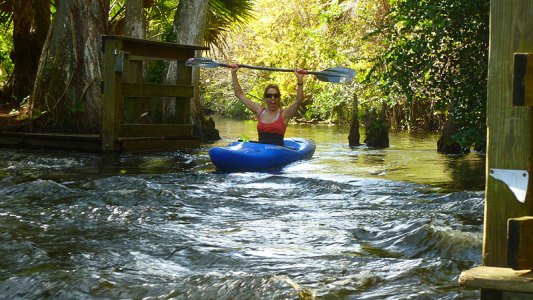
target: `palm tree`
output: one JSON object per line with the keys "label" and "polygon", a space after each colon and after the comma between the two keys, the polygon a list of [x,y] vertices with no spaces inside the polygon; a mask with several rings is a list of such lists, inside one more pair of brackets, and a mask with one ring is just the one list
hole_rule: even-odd
{"label": "palm tree", "polygon": [[[206,46],[222,49],[225,45],[224,40],[226,36],[232,28],[242,26],[253,16],[252,12],[253,4],[253,0],[208,0],[207,23],[203,39]],[[165,41],[175,41],[173,36],[170,31],[179,1],[173,0],[159,0],[150,2],[150,6],[145,4],[147,19],[150,24],[149,32],[146,38],[151,39],[158,38]],[[121,23],[120,19],[124,17],[123,14],[124,10],[121,3],[117,2],[117,7],[111,10],[117,12],[109,17],[113,23]]]}

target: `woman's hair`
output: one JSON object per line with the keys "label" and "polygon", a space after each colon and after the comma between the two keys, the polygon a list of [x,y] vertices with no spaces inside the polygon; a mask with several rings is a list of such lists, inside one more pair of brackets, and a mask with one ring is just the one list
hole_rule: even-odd
{"label": "woman's hair", "polygon": [[278,85],[274,84],[268,84],[265,89],[263,94],[263,98],[265,98],[268,90],[271,88],[272,88],[276,89],[278,94],[280,94],[280,99],[281,97],[281,93],[279,88]]}

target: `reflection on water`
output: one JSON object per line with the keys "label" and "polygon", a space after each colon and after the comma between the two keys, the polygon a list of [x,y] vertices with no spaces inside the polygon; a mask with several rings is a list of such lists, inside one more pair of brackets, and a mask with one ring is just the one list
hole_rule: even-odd
{"label": "reflection on water", "polygon": [[377,150],[361,147],[352,149],[347,146],[347,131],[335,127],[311,125],[289,126],[288,135],[313,138],[318,146],[313,159],[291,165],[277,173],[216,173],[207,156],[208,147],[225,144],[243,135],[255,136],[254,122],[221,121],[216,124],[225,140],[194,150],[145,154],[99,155],[81,153],[0,149],[0,276],[0,299],[15,299],[316,299],[479,299],[479,291],[459,287],[456,282],[460,272],[480,263],[483,210],[483,157],[473,154],[458,158],[443,156],[435,152],[436,135],[392,133],[390,149]]}

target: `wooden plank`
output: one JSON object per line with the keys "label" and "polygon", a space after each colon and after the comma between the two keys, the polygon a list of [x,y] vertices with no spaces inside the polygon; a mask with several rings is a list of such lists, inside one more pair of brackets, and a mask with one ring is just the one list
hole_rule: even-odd
{"label": "wooden plank", "polygon": [[42,136],[29,136],[24,138],[24,146],[30,146],[34,148],[40,148],[62,150],[74,150],[78,151],[99,152],[101,151],[101,140],[98,138],[97,140],[89,139],[61,139],[53,138]]}
{"label": "wooden plank", "polygon": [[[209,50],[209,47],[198,46],[192,45],[188,45],[166,42],[164,42],[153,40],[140,39],[122,36],[112,35],[102,35],[103,44],[102,42],[103,47],[103,51],[105,51],[106,44],[105,42],[110,40],[126,42],[130,45],[141,45],[156,48],[183,49],[196,50]],[[128,52],[128,47],[124,49]]]}
{"label": "wooden plank", "polygon": [[58,140],[81,141],[87,140],[94,141],[100,141],[101,139],[100,134],[79,134],[57,133],[27,133],[11,133],[12,135],[16,135],[21,137],[25,139],[32,138],[41,139]]}
{"label": "wooden plank", "polygon": [[508,266],[516,270],[533,269],[533,217],[526,216],[524,217],[508,219]]}
{"label": "wooden plank", "polygon": [[129,54],[128,59],[131,61],[167,61],[169,60],[164,58],[158,57],[148,56],[130,55]]}
{"label": "wooden plank", "polygon": [[462,272],[459,278],[459,284],[470,287],[488,289],[520,292],[533,293],[533,273],[529,270],[522,270],[518,271],[507,268],[491,267],[481,266]]}
{"label": "wooden plank", "polygon": [[526,53],[533,49],[533,1],[527,0],[491,0],[491,16],[488,89],[487,118],[487,129],[488,133],[487,154],[484,235],[483,248],[483,265],[492,266],[507,267],[507,219],[533,214],[533,193],[530,185],[526,198],[525,203],[518,202],[508,187],[503,183],[490,176],[491,168],[527,170],[533,175],[531,150],[532,138],[532,110],[528,107],[513,106],[512,100],[514,63],[513,58],[514,53]]}
{"label": "wooden plank", "polygon": [[119,36],[104,36],[102,37],[104,44],[104,51],[108,48],[104,43],[111,41],[119,41],[123,46],[123,50],[129,52],[129,54],[136,56],[158,57],[163,59],[184,61],[189,58],[194,57],[195,50],[206,50],[210,49],[207,47],[191,45],[184,45],[173,43],[164,42],[131,38]]}
{"label": "wooden plank", "polygon": [[533,300],[533,293],[516,292],[512,291],[507,291],[487,289],[481,289],[480,299],[483,300]]}
{"label": "wooden plank", "polygon": [[2,133],[0,136],[0,145],[26,147],[34,147],[49,149],[72,150],[95,152],[99,152],[101,149],[101,137],[97,134],[66,134],[44,133],[35,133],[13,132],[8,133]]}
{"label": "wooden plank", "polygon": [[130,83],[122,83],[122,95],[125,97],[192,97],[193,93],[193,87],[190,85],[174,85],[152,84]]}
{"label": "wooden plank", "polygon": [[23,143],[23,139],[20,135],[16,135],[11,133],[0,133],[0,145],[5,146],[17,146],[22,144]]}
{"label": "wooden plank", "polygon": [[194,50],[186,48],[175,47],[174,44],[164,43],[155,47],[154,46],[142,43],[128,41],[124,41],[124,50],[129,51],[132,55],[139,56],[147,56],[158,57],[170,60],[184,61],[190,58],[194,57]]}
{"label": "wooden plank", "polygon": [[192,138],[192,125],[186,124],[123,124],[120,128],[120,137],[183,137]]}
{"label": "wooden plank", "polygon": [[153,151],[155,150],[160,151],[166,151],[170,150],[183,149],[196,148],[200,146],[200,139],[159,139],[155,140],[145,139],[120,139],[120,146],[121,152],[130,152]]}

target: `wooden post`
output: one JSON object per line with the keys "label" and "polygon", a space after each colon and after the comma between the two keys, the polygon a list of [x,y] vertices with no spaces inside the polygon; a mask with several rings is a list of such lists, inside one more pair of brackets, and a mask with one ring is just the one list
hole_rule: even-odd
{"label": "wooden post", "polygon": [[[491,0],[490,11],[490,43],[488,80],[487,123],[488,129],[484,233],[483,248],[483,265],[461,273],[459,280],[459,284],[481,288],[481,300],[498,299],[533,299],[533,291],[531,265],[532,223],[530,218],[523,217],[533,215],[533,184],[531,179],[533,162],[533,102],[533,65],[531,61],[533,50],[533,0]],[[522,186],[523,180],[528,180],[525,197],[515,187]],[[525,270],[513,270],[512,268],[525,268]],[[507,184],[515,188],[514,193]],[[512,174],[522,174],[516,177]],[[517,53],[526,54],[516,56]]]}
{"label": "wooden post", "polygon": [[512,269],[517,270],[533,269],[533,217],[527,215],[526,217],[514,218],[509,219],[508,224],[508,264]]}
{"label": "wooden post", "polygon": [[122,72],[120,62],[117,66],[117,58],[119,58],[119,54],[122,50],[122,40],[109,40],[107,41],[103,41],[104,53],[104,85],[102,139],[102,151],[116,151],[117,149],[115,143],[116,138],[118,138],[120,127],[120,123],[122,119],[122,112],[123,110],[122,101],[117,101],[117,99],[122,99],[121,87],[122,79]]}
{"label": "wooden post", "polygon": [[[175,118],[176,118],[175,122],[188,123],[190,122],[191,105],[190,104],[192,96],[190,97],[179,97],[175,98],[176,111],[182,111],[185,113],[180,115],[176,114]],[[184,62],[178,62],[177,69],[177,75],[176,84],[181,85],[193,85],[192,78],[192,72],[190,68],[185,66]]]}
{"label": "wooden post", "polygon": [[533,215],[533,192],[531,179],[528,186],[525,202],[521,203],[504,183],[490,176],[490,169],[504,169],[525,170],[532,174],[532,107],[524,106],[513,106],[513,91],[514,53],[524,53],[533,52],[533,0],[491,0],[491,16],[488,89],[487,120],[488,132],[484,237],[483,246],[483,265],[497,267],[507,267],[507,221],[511,218]]}

